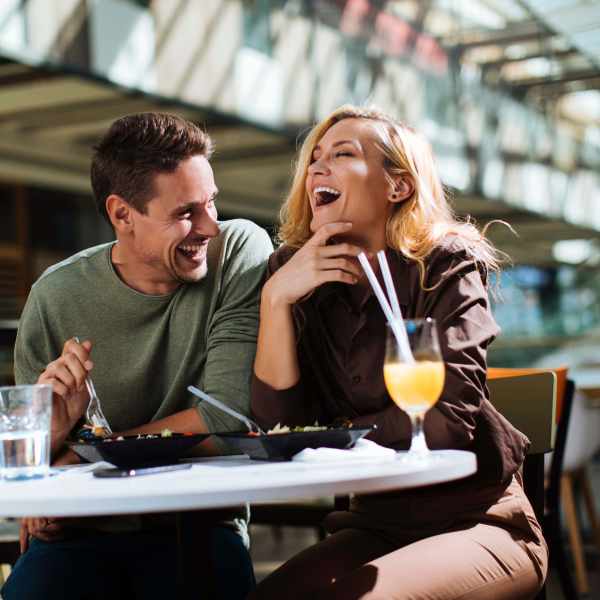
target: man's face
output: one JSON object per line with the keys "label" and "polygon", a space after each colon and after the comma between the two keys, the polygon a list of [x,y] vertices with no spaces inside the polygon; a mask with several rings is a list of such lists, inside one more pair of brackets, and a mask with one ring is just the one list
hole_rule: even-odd
{"label": "man's face", "polygon": [[145,276],[159,286],[175,287],[181,283],[193,283],[203,278],[207,272],[207,248],[209,240],[219,234],[215,201],[218,190],[215,183],[212,169],[206,157],[198,155],[182,161],[174,172],[157,174],[154,179],[154,195],[146,206],[146,214],[133,211],[134,226],[133,233],[133,253],[140,262]]}

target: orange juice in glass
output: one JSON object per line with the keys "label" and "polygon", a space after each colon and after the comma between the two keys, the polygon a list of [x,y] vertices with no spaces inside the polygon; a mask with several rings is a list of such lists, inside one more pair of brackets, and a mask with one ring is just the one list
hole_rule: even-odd
{"label": "orange juice in glass", "polygon": [[[388,392],[395,403],[410,416],[412,427],[412,436],[408,457],[425,457],[429,452],[423,430],[423,421],[426,413],[438,400],[444,387],[445,371],[440,349],[435,319],[415,319],[405,321],[406,339],[405,343],[398,339],[401,328],[388,326],[384,367],[384,379]],[[408,355],[408,347],[412,355]]]}

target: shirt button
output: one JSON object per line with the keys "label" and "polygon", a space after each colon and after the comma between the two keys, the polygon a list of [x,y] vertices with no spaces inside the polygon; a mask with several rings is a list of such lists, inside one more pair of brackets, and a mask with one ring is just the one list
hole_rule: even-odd
{"label": "shirt button", "polygon": [[354,384],[359,384],[361,381],[361,376],[359,375],[355,375],[354,377],[353,375],[352,382]]}

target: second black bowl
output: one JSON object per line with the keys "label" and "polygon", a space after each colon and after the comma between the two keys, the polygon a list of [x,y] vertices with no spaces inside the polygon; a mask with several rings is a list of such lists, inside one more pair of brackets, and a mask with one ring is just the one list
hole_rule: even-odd
{"label": "second black bowl", "polygon": [[319,431],[294,432],[266,435],[250,435],[246,432],[220,433],[215,434],[234,449],[249,456],[250,458],[264,460],[289,460],[297,453],[307,448],[316,448],[323,447],[343,449],[352,447],[356,441],[369,433],[373,428],[335,428]]}

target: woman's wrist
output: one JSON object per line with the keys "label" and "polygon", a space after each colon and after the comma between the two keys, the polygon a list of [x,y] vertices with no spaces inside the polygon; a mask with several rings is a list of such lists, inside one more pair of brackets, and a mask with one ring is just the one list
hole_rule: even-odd
{"label": "woman's wrist", "polygon": [[261,294],[261,306],[267,306],[270,310],[287,309],[293,304],[293,301],[289,300],[278,288],[276,284],[273,283],[273,277],[264,285]]}

